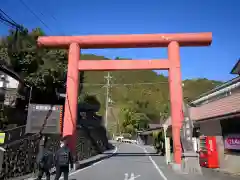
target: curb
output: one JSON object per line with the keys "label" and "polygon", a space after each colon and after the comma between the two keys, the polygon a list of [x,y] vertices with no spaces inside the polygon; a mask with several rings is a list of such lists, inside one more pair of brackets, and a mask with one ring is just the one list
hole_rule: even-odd
{"label": "curb", "polygon": [[216,169],[212,169],[213,172],[219,172],[227,175],[236,177],[240,177],[240,173],[233,173],[226,170],[225,170],[218,168]]}

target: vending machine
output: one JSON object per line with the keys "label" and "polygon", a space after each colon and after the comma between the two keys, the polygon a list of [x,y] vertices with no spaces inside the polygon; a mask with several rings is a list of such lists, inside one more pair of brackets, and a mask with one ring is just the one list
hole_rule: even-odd
{"label": "vending machine", "polygon": [[214,136],[201,136],[200,139],[200,148],[199,152],[200,164],[202,167],[211,168],[219,168],[218,154],[217,149],[216,137]]}

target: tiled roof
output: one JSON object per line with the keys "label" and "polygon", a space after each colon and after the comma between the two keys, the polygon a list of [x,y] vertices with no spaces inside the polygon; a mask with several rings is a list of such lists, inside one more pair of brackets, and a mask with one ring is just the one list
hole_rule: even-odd
{"label": "tiled roof", "polygon": [[[204,93],[199,96],[199,97],[190,103],[195,104],[196,104],[196,101],[198,105],[199,101],[202,102],[204,101],[202,100],[201,99],[211,94],[216,93],[221,90],[229,87],[230,86],[235,84],[236,85],[239,81],[240,83],[240,76],[238,76],[218,86],[213,89],[211,89],[211,90]],[[235,88],[237,88],[236,86]]]}
{"label": "tiled roof", "polygon": [[163,127],[160,125],[162,124],[149,124],[149,129],[154,129]]}
{"label": "tiled roof", "polygon": [[231,71],[231,74],[240,74],[240,58],[237,63],[236,63],[234,67]]}
{"label": "tiled roof", "polygon": [[192,119],[195,120],[201,120],[213,117],[221,116],[227,114],[240,112],[240,92],[237,92],[233,93],[229,96],[216,100],[206,104],[200,105],[202,106],[190,108],[190,114]]}
{"label": "tiled roof", "polygon": [[[215,117],[227,115],[226,114],[240,113],[240,92],[235,92],[230,95],[225,97],[211,102],[200,106],[198,107],[194,107],[190,108],[190,116],[192,120],[197,121]],[[171,126],[171,117],[168,117],[164,124],[168,126]]]}

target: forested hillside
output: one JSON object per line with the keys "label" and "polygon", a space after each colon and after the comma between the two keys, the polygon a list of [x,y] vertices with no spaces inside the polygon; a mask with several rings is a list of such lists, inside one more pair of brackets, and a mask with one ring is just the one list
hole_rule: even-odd
{"label": "forested hillside", "polygon": [[[152,71],[126,71],[124,72],[112,72],[110,73],[112,77],[110,91],[110,97],[113,102],[112,104],[114,107],[119,106],[127,105],[136,106],[137,109],[142,109],[139,111],[146,113],[153,120],[159,119],[159,113],[165,111],[169,104],[168,78],[162,75],[158,75]],[[97,96],[103,106],[105,106],[105,101],[106,87],[103,85],[107,83],[103,76],[107,76],[107,72],[85,72],[85,79],[86,85],[84,84],[83,94],[85,93]],[[188,80],[183,81],[184,85],[183,89],[184,93],[184,97],[190,101],[197,97],[201,94],[215,87],[221,82],[204,79],[198,78],[200,79]]]}

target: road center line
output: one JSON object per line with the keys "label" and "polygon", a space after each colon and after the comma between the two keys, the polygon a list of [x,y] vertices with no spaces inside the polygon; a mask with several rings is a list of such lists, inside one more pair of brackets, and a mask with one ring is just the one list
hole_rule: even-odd
{"label": "road center line", "polygon": [[[148,155],[149,160],[150,160],[160,175],[163,179],[164,180],[169,180],[167,178],[161,170],[156,163],[152,158],[150,155]],[[143,147],[142,147],[138,145],[135,145],[140,148],[147,154],[149,154],[149,152]]]}

